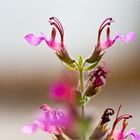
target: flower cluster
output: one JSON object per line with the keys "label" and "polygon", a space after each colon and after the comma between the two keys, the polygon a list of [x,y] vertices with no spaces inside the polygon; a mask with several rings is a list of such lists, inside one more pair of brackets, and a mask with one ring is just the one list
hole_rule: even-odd
{"label": "flower cluster", "polygon": [[[132,115],[126,114],[119,115],[121,106],[119,108],[116,114],[116,116],[111,129],[109,129],[108,124],[111,120],[111,116],[115,114],[115,111],[111,108],[107,108],[104,112],[97,126],[89,136],[89,130],[93,129],[91,125],[91,116],[86,116],[85,111],[85,104],[101,91],[101,90],[106,83],[107,74],[109,72],[105,65],[101,65],[102,58],[105,53],[105,50],[113,46],[116,41],[119,40],[125,43],[127,43],[134,40],[136,36],[134,32],[130,32],[124,36],[117,32],[112,39],[110,36],[110,25],[115,21],[111,18],[108,18],[103,21],[99,28],[98,32],[97,43],[92,53],[89,57],[85,59],[81,56],[79,56],[78,60],[71,58],[65,46],[64,41],[64,30],[62,25],[60,21],[55,17],[50,17],[49,22],[52,26],[51,36],[49,40],[42,32],[39,37],[33,34],[25,35],[27,42],[34,46],[38,46],[43,40],[51,49],[55,50],[57,56],[69,70],[73,70],[79,72],[79,83],[74,86],[68,82],[60,80],[56,81],[50,86],[49,91],[50,99],[59,103],[60,103],[66,106],[61,109],[54,109],[50,108],[46,103],[40,107],[43,111],[42,116],[36,119],[32,124],[24,126],[22,129],[23,132],[28,133],[34,133],[38,128],[53,135],[54,140],[66,140],[70,139],[75,140],[86,140],[87,138],[90,140],[124,140],[130,137],[134,140],[140,140],[140,133],[133,128],[126,132],[126,128],[128,124],[127,121],[128,119],[132,118]],[[106,35],[106,39],[103,41],[101,41],[101,35],[105,29]],[[116,125],[122,121],[122,126],[120,130],[116,131]],[[60,41],[56,42],[56,33],[58,32],[60,36]],[[87,73],[88,77],[84,77],[83,73]]]}

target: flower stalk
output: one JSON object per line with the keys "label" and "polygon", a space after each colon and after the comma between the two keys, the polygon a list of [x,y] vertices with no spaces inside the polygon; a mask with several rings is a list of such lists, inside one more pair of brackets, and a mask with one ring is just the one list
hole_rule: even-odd
{"label": "flower stalk", "polygon": [[[79,69],[80,81],[80,91],[82,95],[82,101],[81,108],[81,112],[82,120],[85,120],[85,105],[84,107],[85,100],[84,102],[85,95],[83,94],[84,90],[84,83],[83,72],[83,68],[85,64],[85,61],[81,67],[79,65]],[[83,133],[82,138],[82,140],[86,140],[86,136],[85,133]]]}
{"label": "flower stalk", "polygon": [[[84,98],[83,93],[84,89],[83,78],[83,70],[81,70],[83,69],[79,70],[80,76],[80,90],[82,94],[82,101]],[[82,103],[81,108],[82,119],[84,120],[85,118],[84,105],[84,103]],[[85,136],[86,138],[85,133],[83,133],[82,140],[86,140],[86,139]]]}
{"label": "flower stalk", "polygon": [[[85,103],[92,97],[98,94],[106,83],[106,79],[108,71],[105,66],[97,66],[99,62],[101,62],[103,56],[108,48],[112,47],[117,40],[127,43],[134,40],[136,36],[134,32],[130,32],[123,36],[119,33],[116,33],[112,39],[110,34],[111,30],[110,26],[114,20],[110,17],[104,20],[101,24],[98,31],[97,43],[92,53],[89,57],[85,59],[80,55],[77,61],[70,56],[65,46],[64,39],[64,30],[62,25],[60,21],[55,17],[51,17],[49,20],[50,25],[52,26],[51,36],[49,39],[43,32],[38,36],[31,33],[25,36],[26,41],[33,46],[39,46],[43,40],[48,47],[54,50],[57,56],[64,65],[70,70],[74,70],[79,72],[79,85],[77,89],[68,82],[59,82],[53,87],[51,89],[52,98],[58,101],[64,102],[66,106],[66,110],[64,109],[54,109],[45,104],[44,103],[41,107],[42,112],[43,110],[43,114],[29,125],[23,127],[22,131],[29,134],[36,132],[38,128],[46,132],[54,135],[56,140],[66,140],[69,138],[76,140],[86,140],[87,131],[89,128],[90,117],[85,116]],[[124,114],[119,116],[121,105],[118,110],[117,115],[112,127],[111,131],[106,127],[111,120],[111,116],[114,114],[114,110],[108,107],[104,112],[98,125],[93,132],[89,138],[89,140],[98,140],[102,139],[107,140],[123,140],[130,136],[135,140],[140,140],[140,133],[135,131],[135,129],[132,129],[126,133],[125,129],[128,123],[125,121],[132,117],[132,116],[128,114]],[[123,119],[122,129],[116,133],[116,125]],[[106,39],[102,41],[101,38],[104,29],[106,33]],[[77,110],[75,106],[80,104],[80,114]],[[89,72],[87,79],[84,78],[84,72]],[[58,33],[60,38],[59,41],[56,41],[56,34]],[[87,82],[85,85],[85,79]]]}

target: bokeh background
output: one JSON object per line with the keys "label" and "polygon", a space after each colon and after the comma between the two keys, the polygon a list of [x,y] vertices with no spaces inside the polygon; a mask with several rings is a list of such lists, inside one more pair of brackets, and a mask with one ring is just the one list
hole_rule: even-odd
{"label": "bokeh background", "polygon": [[129,122],[128,129],[134,127],[140,131],[140,37],[140,18],[139,14],[140,0],[61,0],[0,0],[0,140],[47,140],[45,139],[51,140],[51,136],[43,132],[39,131],[34,135],[29,135],[23,134],[20,130],[23,125],[29,123],[34,119],[35,113],[39,108],[40,105],[47,102],[47,93],[48,83],[57,77],[59,77],[65,69],[61,62],[55,56],[54,51],[48,48],[44,42],[38,47],[32,47],[24,40],[24,36],[29,33],[33,33],[37,35],[41,32],[44,32],[49,37],[51,28],[48,22],[48,18],[51,16],[55,16],[59,18],[63,24],[65,31],[65,43],[70,54],[76,58],[81,54],[85,57],[89,56],[95,45],[97,37],[98,28],[102,21],[107,17],[113,17],[116,21],[112,24],[111,31],[112,35],[116,32],[120,32],[124,35],[130,31],[136,32],[137,36],[135,41],[127,45],[122,43],[118,42],[111,48],[107,50],[104,59],[108,68],[109,68],[111,72],[106,85],[100,94],[94,98],[88,105],[88,110],[96,115],[96,121],[99,119],[103,112],[107,107],[111,107],[117,109],[120,104],[122,105],[122,113],[130,113],[134,116]]}

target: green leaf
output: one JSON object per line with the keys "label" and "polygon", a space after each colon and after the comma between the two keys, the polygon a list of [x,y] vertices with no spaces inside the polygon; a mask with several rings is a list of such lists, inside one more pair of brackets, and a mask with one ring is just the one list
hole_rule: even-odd
{"label": "green leaf", "polygon": [[97,61],[91,65],[84,68],[85,72],[86,71],[92,70],[95,66],[96,67],[99,61]]}
{"label": "green leaf", "polygon": [[97,56],[99,57],[95,59],[98,59],[92,64],[90,66],[84,67],[84,70],[87,71],[91,70],[96,67],[99,62],[102,58],[102,57],[104,54],[105,53],[101,54],[100,56]]}
{"label": "green leaf", "polygon": [[84,59],[82,56],[79,56],[78,64],[81,68],[82,67]]}
{"label": "green leaf", "polygon": [[76,65],[74,64],[63,63],[65,62],[62,63],[66,66],[67,69],[72,70],[77,70],[78,69]]}

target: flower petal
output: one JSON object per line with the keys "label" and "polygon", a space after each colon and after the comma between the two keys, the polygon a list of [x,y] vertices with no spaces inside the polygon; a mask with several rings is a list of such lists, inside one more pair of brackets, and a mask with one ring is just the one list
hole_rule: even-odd
{"label": "flower petal", "polygon": [[23,126],[22,131],[23,132],[29,134],[35,133],[38,127],[39,126],[35,123],[34,123],[30,125]]}
{"label": "flower petal", "polygon": [[46,40],[43,36],[39,37],[38,37],[33,34],[29,34],[24,37],[28,42],[29,43],[34,46],[40,45],[39,44],[43,41],[41,40]]}
{"label": "flower petal", "polygon": [[131,129],[127,132],[127,136],[131,136],[133,139],[134,140],[140,140],[140,132],[135,132],[137,131],[133,128]]}
{"label": "flower petal", "polygon": [[52,30],[51,36],[51,40],[54,41],[55,41],[56,33],[56,29],[54,27]]}
{"label": "flower petal", "polygon": [[117,38],[122,41],[126,43],[127,43],[134,40],[136,38],[136,34],[134,32],[130,32],[124,36],[120,35],[120,33],[116,34]]}
{"label": "flower petal", "polygon": [[114,43],[115,42],[110,39],[108,39],[106,40],[101,42],[101,50],[104,50],[111,47]]}
{"label": "flower petal", "polygon": [[56,134],[57,135],[62,134],[62,129],[59,127],[52,125],[47,125],[44,129],[44,131],[49,133],[52,134]]}

